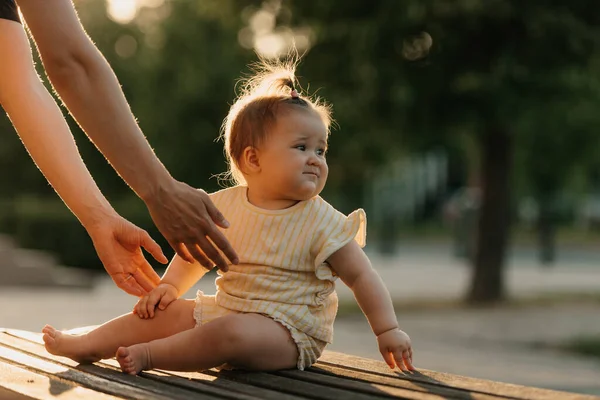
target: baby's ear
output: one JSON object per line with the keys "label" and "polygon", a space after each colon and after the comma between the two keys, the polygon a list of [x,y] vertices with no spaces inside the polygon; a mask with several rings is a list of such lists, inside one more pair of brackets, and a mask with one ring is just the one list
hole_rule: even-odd
{"label": "baby's ear", "polygon": [[249,146],[244,149],[242,156],[242,172],[248,174],[257,173],[261,171],[259,156],[259,151],[255,147]]}

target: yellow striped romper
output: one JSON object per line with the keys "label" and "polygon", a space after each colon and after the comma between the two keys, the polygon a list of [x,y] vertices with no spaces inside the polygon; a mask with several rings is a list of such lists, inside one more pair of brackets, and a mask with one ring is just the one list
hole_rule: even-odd
{"label": "yellow striped romper", "polygon": [[257,313],[265,315],[280,323],[288,329],[299,350],[298,369],[304,369],[315,363],[327,344],[333,341],[333,323],[337,312],[338,300],[335,291],[335,282],[337,278],[326,262],[329,256],[354,239],[364,247],[366,235],[366,217],[362,208],[352,212],[348,217],[336,210],[319,196],[282,210],[265,210],[248,203],[246,186],[236,186],[211,194],[211,199],[232,225],[222,231],[238,254],[240,261],[238,265],[230,265],[227,273],[218,272],[219,276],[216,280],[217,291],[215,296],[208,296],[198,291],[194,313],[197,326],[229,313]]}

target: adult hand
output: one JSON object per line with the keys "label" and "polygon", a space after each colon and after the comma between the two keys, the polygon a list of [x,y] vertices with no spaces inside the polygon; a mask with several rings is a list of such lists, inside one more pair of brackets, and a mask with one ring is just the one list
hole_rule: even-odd
{"label": "adult hand", "polygon": [[215,265],[224,272],[228,270],[228,264],[218,250],[219,248],[233,264],[238,264],[238,257],[234,249],[217,226],[228,228],[229,224],[212,202],[205,191],[193,188],[183,182],[173,181],[170,187],[157,192],[153,197],[144,200],[156,226],[181,258],[190,263],[197,261],[207,269],[212,269]]}
{"label": "adult hand", "polygon": [[132,295],[140,297],[148,293],[160,283],[160,278],[145,258],[142,252],[142,247],[147,251],[158,261],[162,263],[168,262],[159,245],[143,230],[118,215],[104,218],[91,226],[88,231],[98,255],[108,273],[119,288]]}

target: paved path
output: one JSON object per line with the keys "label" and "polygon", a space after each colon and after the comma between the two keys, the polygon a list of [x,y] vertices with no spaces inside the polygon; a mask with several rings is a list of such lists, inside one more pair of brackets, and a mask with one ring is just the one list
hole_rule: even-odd
{"label": "paved path", "polygon": [[[581,335],[600,335],[600,303],[563,305],[550,307],[530,307],[463,310],[458,309],[418,311],[399,310],[398,319],[414,341],[416,365],[425,368],[502,381],[557,389],[600,394],[600,361],[592,359],[529,346],[533,342],[555,343]],[[46,322],[64,328],[97,324],[131,310],[135,300],[118,290],[104,275],[91,291],[68,290],[0,288],[0,326],[38,331]],[[396,301],[433,300],[459,300],[464,295],[469,279],[469,270],[450,256],[449,249],[442,246],[423,248],[413,246],[392,259],[371,255],[373,265],[378,270]],[[519,298],[559,293],[600,293],[600,263],[594,254],[588,257],[581,257],[559,262],[553,269],[540,268],[533,257],[517,256],[511,260],[507,273],[507,281],[511,296]],[[338,318],[332,349],[380,359],[373,336],[363,316]],[[214,292],[213,276],[208,275],[192,290],[201,289],[208,293]],[[337,285],[341,301],[353,301],[351,293],[342,285]]]}

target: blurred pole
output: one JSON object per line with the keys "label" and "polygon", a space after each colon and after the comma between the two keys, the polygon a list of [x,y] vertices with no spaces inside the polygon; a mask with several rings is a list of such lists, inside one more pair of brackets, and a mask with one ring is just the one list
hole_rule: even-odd
{"label": "blurred pole", "polygon": [[555,238],[556,234],[555,211],[552,199],[550,196],[545,196],[539,199],[540,209],[537,226],[538,230],[539,257],[540,263],[544,266],[549,267],[555,262],[556,256],[556,242]]}

